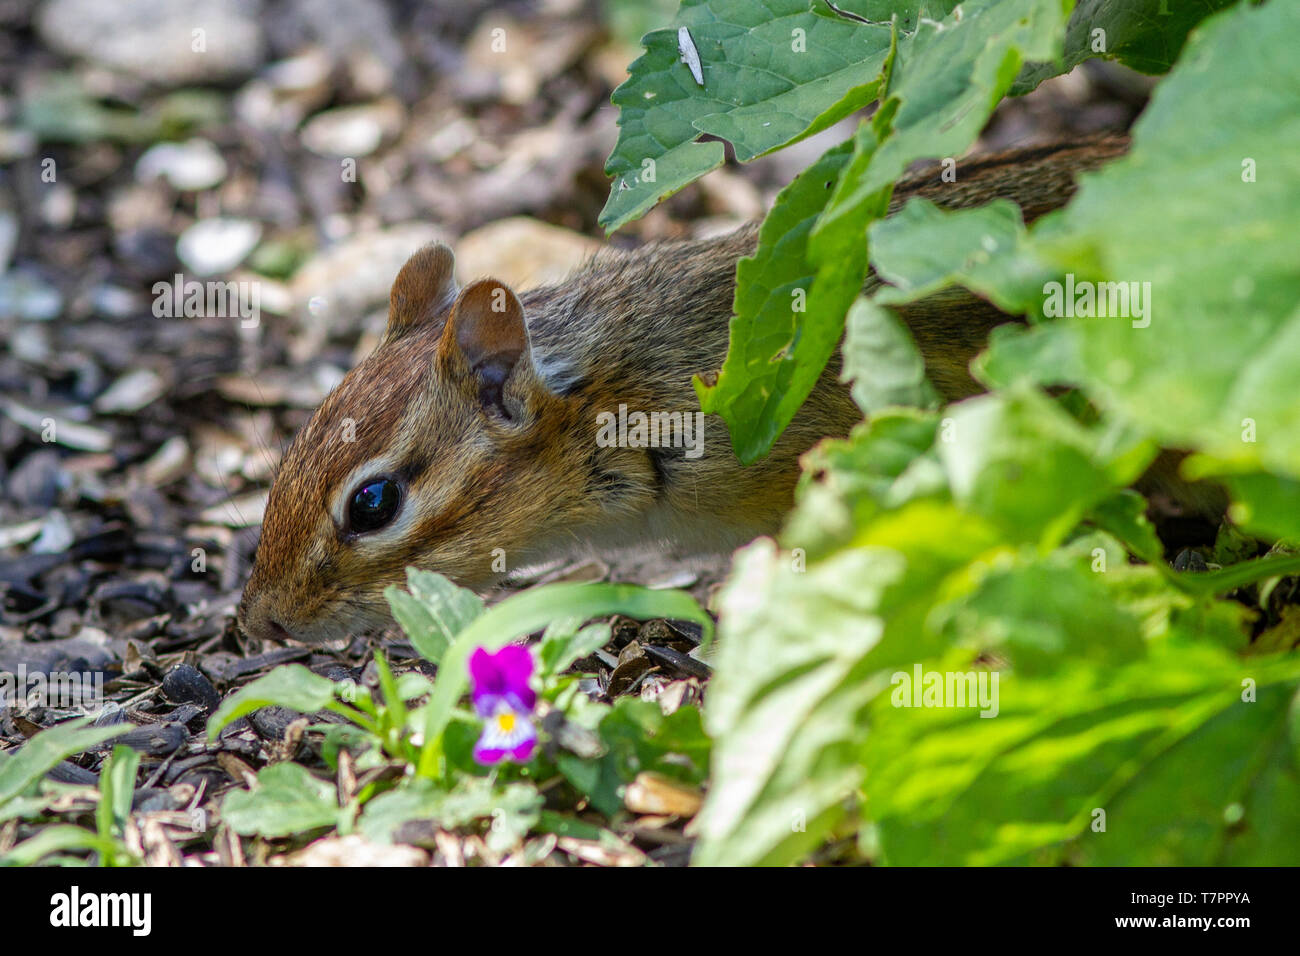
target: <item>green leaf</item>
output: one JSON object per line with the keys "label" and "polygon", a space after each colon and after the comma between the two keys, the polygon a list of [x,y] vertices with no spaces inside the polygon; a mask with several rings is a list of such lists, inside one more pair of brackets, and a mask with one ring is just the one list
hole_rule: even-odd
{"label": "green leaf", "polygon": [[923,624],[938,593],[960,594],[966,566],[996,544],[990,528],[976,517],[964,516],[941,502],[915,500],[895,516],[882,517],[859,536],[860,545],[806,566],[761,541],[738,553],[722,597],[722,633],[705,721],[714,742],[712,784],[696,825],[701,838],[693,862],[702,865],[782,864],[797,861],[849,814],[849,799],[861,782],[860,747],[867,731],[865,716],[868,703],[888,685],[883,669],[919,658],[943,645]]}
{"label": "green leaf", "polygon": [[614,703],[599,724],[600,737],[608,749],[608,757],[619,765],[621,774],[629,782],[640,772],[653,771],[690,783],[701,783],[707,777],[712,745],[703,728],[700,709],[693,706],[682,707],[666,716],[657,702],[622,696]]}
{"label": "green leaf", "polygon": [[854,400],[865,414],[870,415],[890,406],[908,405],[929,408],[937,404],[938,396],[926,377],[924,362],[908,330],[896,316],[868,298],[861,297],[854,303],[847,316],[847,331],[843,347],[844,380],[851,381]]}
{"label": "green leaf", "polygon": [[500,786],[488,779],[470,776],[462,778],[451,791],[443,791],[427,784],[410,786],[380,794],[366,804],[359,822],[360,833],[373,842],[391,843],[394,833],[402,824],[417,820],[431,821],[445,829],[456,829],[482,819],[490,819],[492,823],[487,839],[489,846],[498,852],[503,852],[519,842],[538,821],[544,798],[532,784],[514,783]]}
{"label": "green leaf", "polygon": [[1017,675],[1054,672],[1064,662],[1091,661],[1107,664],[1122,664],[1139,658],[1146,653],[1137,618],[1118,604],[1100,575],[1076,563],[1039,562],[996,570],[985,577],[973,593],[951,607],[936,610],[957,645],[1006,655]]}
{"label": "green leaf", "polygon": [[835,7],[841,12],[837,12],[822,0],[815,0],[812,4],[814,10],[824,16],[835,18],[848,14],[877,23],[888,23],[892,16],[897,16],[900,29],[910,31],[915,29],[918,18],[941,19],[959,5],[962,0],[835,0]]}
{"label": "green leaf", "polygon": [[423,674],[413,671],[407,671],[398,676],[396,680],[396,696],[403,701],[410,701],[428,694],[432,689],[433,681]]}
{"label": "green leaf", "polygon": [[226,698],[208,722],[208,737],[213,740],[223,728],[239,718],[263,707],[277,705],[310,714],[323,709],[335,700],[337,685],[327,678],[315,674],[299,663],[279,666]]}
{"label": "green leaf", "polygon": [[1093,523],[1115,535],[1135,555],[1152,565],[1163,567],[1164,549],[1153,527],[1146,517],[1146,503],[1142,496],[1130,490],[1124,490],[1100,502],[1089,516]]}
{"label": "green leaf", "polygon": [[1116,445],[1108,434],[1086,429],[1071,419],[1047,398],[1032,390],[1022,390],[978,397],[951,407],[938,446],[956,501],[999,525],[1010,539],[1050,546],[1058,544],[1090,508],[1141,474],[1156,452],[1147,444],[1121,440]]}
{"label": "green leaf", "polygon": [[458,587],[442,575],[413,568],[407,568],[409,593],[392,586],[384,590],[394,617],[422,656],[437,664],[455,636],[483,612],[483,600],[470,590]]}
{"label": "green leaf", "polygon": [[[1060,0],[975,0],[941,23],[923,20],[914,33],[900,39],[880,65],[889,94],[871,121],[860,126],[849,157],[844,144],[833,149],[782,192],[762,228],[756,257],[739,263],[729,352],[716,384],[709,388],[696,379],[702,409],[725,417],[737,456],[747,464],[766,454],[813,388],[840,339],[845,312],[862,287],[866,271],[866,229],[887,211],[893,183],[911,161],[930,156],[958,156],[969,147],[1013,79],[1024,56],[1050,56],[1064,23]],[[834,177],[836,186],[829,200],[816,189]],[[806,315],[798,312],[798,289],[806,293]],[[803,228],[815,213],[818,219],[806,242]],[[998,223],[1000,228],[1014,237],[1014,224]],[[983,229],[972,237],[987,239]]]}
{"label": "green leaf", "polygon": [[227,796],[222,806],[222,818],[234,831],[243,835],[259,835],[270,838],[284,837],[338,824],[347,810],[339,807],[336,790],[333,784],[318,779],[303,767],[292,763],[279,763],[261,770],[257,775],[258,786],[252,791],[236,790]]}
{"label": "green leaf", "polygon": [[557,766],[574,788],[586,797],[596,809],[610,819],[624,810],[623,791],[641,772],[652,771],[696,786],[707,778],[712,744],[702,726],[700,710],[695,707],[683,707],[666,717],[657,703],[622,696],[604,712],[597,729],[606,752],[595,758],[582,758],[567,752],[557,753]]}
{"label": "green leaf", "polygon": [[[1300,682],[1292,678],[1259,689],[1255,702],[1243,702],[1240,682],[1235,688],[1236,698],[1180,737],[1165,742],[1168,747],[1145,767],[1140,779],[1119,792],[1108,804],[1107,834],[1085,830],[1076,847],[1078,863],[1097,866],[1134,865],[1292,866],[1300,864],[1300,816],[1294,811],[1300,800],[1300,723],[1297,719],[1297,692]],[[1295,676],[1294,657],[1286,668]]]}
{"label": "green leaf", "polygon": [[863,710],[872,693],[857,666],[881,638],[881,624],[871,615],[881,589],[901,575],[902,565],[891,556],[850,552],[814,566],[803,576],[785,573],[771,544],[759,543],[739,553],[722,597],[723,629],[705,724],[715,740],[712,785],[695,825],[700,836],[692,862],[698,866],[791,863],[815,847],[845,814],[844,802],[861,780],[856,755]]}
{"label": "green leaf", "polygon": [[95,811],[98,833],[107,840],[123,834],[131,809],[135,786],[136,774],[140,761],[140,756],[133,748],[117,745],[100,772],[100,801]]}
{"label": "green leaf", "polygon": [[1178,58],[1189,31],[1210,14],[1233,4],[1237,0],[1198,0],[1194,3],[1165,0],[1080,0],[1073,12],[1066,30],[1064,58],[1056,61],[1025,66],[1013,89],[1016,94],[1030,91],[1043,80],[1069,70],[1086,59],[1098,56],[1118,60],[1133,69],[1146,73],[1164,73]]}
{"label": "green leaf", "polygon": [[91,830],[71,825],[46,826],[34,836],[16,845],[8,852],[0,856],[0,866],[34,866],[49,855],[71,850],[90,850],[100,854],[101,859],[107,859],[117,852],[117,844],[112,840],[103,838]]}
{"label": "green leaf", "polygon": [[[598,222],[611,232],[724,161],[722,142],[695,142],[704,133],[732,142],[737,159],[744,162],[831,125],[877,98],[876,80],[890,42],[889,26],[869,26],[819,17],[809,10],[808,0],[684,0],[673,26],[644,36],[645,54],[631,65],[629,79],[615,91],[611,100],[619,109],[619,139],[605,166],[614,183]],[[678,29],[686,26],[702,66],[704,85],[698,85],[678,50]]]}
{"label": "green leaf", "polygon": [[891,409],[854,428],[847,440],[825,440],[809,452],[797,494],[798,506],[788,519],[780,540],[786,549],[798,549],[807,558],[814,561],[850,543],[859,528],[882,509],[922,497],[948,498],[946,476],[934,450],[938,417],[912,409]]}
{"label": "green leaf", "polygon": [[[1174,653],[1116,668],[1073,667],[1052,678],[1003,677],[997,720],[983,720],[970,708],[908,708],[879,700],[867,749],[869,799],[885,862],[906,865],[982,865],[1016,862],[1090,862],[1111,865],[1191,865],[1296,860],[1298,817],[1292,812],[1260,813],[1295,794],[1297,773],[1294,744],[1285,720],[1300,674],[1300,660],[1252,673],[1220,651],[1184,646]],[[1224,813],[1240,803],[1265,830],[1238,841]],[[1248,675],[1258,682],[1258,702],[1243,702],[1243,680]]]}
{"label": "green leaf", "polygon": [[7,803],[26,793],[60,762],[69,757],[86,751],[131,729],[130,725],[117,725],[105,727],[88,727],[86,718],[78,718],[40,732],[0,764],[0,819],[6,818]]}
{"label": "green leaf", "polygon": [[918,300],[955,282],[983,296],[1007,313],[1024,313],[1041,301],[1041,287],[1053,274],[1032,258],[1032,251],[1026,248],[1026,233],[1020,208],[1008,200],[997,200],[978,208],[946,210],[920,197],[909,200],[899,212],[870,226],[871,261],[878,275],[898,290],[883,290],[876,299],[887,304]]}
{"label": "green leaf", "polygon": [[1195,455],[1184,461],[1184,472],[1193,478],[1211,478],[1225,484],[1231,493],[1232,503],[1229,513],[1235,523],[1247,531],[1267,537],[1300,542],[1300,481],[1287,476],[1263,473],[1247,465],[1238,465],[1206,455]]}
{"label": "green leaf", "polygon": [[[737,286],[728,353],[716,383],[708,387],[697,377],[694,384],[704,412],[723,415],[730,429],[733,448],[742,462],[751,463],[767,452],[798,409],[826,362],[824,329],[807,334],[815,354],[806,356],[806,299],[817,271],[808,261],[808,236],[839,174],[853,154],[853,144],[846,143],[832,148],[781,192],[761,228],[755,256],[741,259],[737,267]],[[838,340],[841,317],[835,316],[830,348]],[[850,286],[846,306],[858,288]]]}
{"label": "green leaf", "polygon": [[538,647],[538,654],[542,675],[556,675],[564,672],[576,661],[589,655],[602,648],[610,641],[612,632],[609,624],[593,624],[579,630],[565,630],[553,636],[549,630]]}
{"label": "green leaf", "polygon": [[988,348],[972,362],[972,375],[989,388],[1002,388],[1017,384],[1035,384],[1044,386],[1079,385],[1085,377],[1075,326],[1062,320],[1028,328],[1010,324],[997,327],[990,334]]}
{"label": "green leaf", "polygon": [[859,196],[875,193],[893,183],[911,162],[924,157],[959,157],[974,141],[1026,59],[1048,59],[1059,52],[1064,31],[1066,7],[1060,0],[973,0],[940,21],[921,21],[914,33],[900,38],[881,112],[888,116],[888,126],[876,130],[880,144],[867,165],[842,189],[843,203],[854,203]]}
{"label": "green leaf", "polygon": [[[1300,30],[1300,6],[1274,3],[1258,6],[1241,4],[1208,20],[1191,35],[1181,57],[1134,128],[1131,153],[1082,179],[1074,200],[1058,215],[1040,220],[1031,231],[1038,250],[1077,280],[1137,283],[1147,307],[1145,317],[1077,318],[1075,324],[1088,394],[1102,408],[1134,422],[1166,446],[1201,449],[1227,461],[1300,476],[1300,407],[1289,395],[1300,374],[1300,286],[1293,239],[1300,210],[1300,178],[1293,172],[1300,147],[1300,67],[1290,39]],[[1170,183],[1177,184],[1177,202],[1170,199]]]}

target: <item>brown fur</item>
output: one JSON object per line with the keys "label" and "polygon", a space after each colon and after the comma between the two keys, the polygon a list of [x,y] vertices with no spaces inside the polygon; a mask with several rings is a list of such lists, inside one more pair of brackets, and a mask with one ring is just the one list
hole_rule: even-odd
{"label": "brown fur", "polygon": [[[568,550],[664,541],[701,551],[723,551],[776,528],[791,502],[801,454],[822,437],[844,435],[861,416],[838,378],[838,356],[768,456],[746,468],[735,459],[725,424],[716,416],[706,417],[702,458],[689,459],[682,448],[601,447],[595,440],[598,413],[630,410],[692,413],[698,408],[691,375],[719,369],[727,350],[736,260],[753,252],[758,229],[752,224],[716,241],[654,243],[630,253],[607,251],[560,284],[508,296],[504,313],[488,305],[499,282],[474,283],[454,299],[451,252],[438,245],[416,253],[395,281],[386,338],[330,395],[287,451],[272,489],[254,569],[241,603],[239,621],[248,632],[268,637],[329,638],[388,619],[383,588],[403,582],[408,564],[438,571],[467,586],[483,587],[508,572]],[[955,184],[941,182],[937,168],[899,184],[892,208],[917,194],[949,206],[969,206],[1004,197],[1019,202],[1029,219],[1063,204],[1073,191],[1074,175],[1124,151],[1126,140],[1113,137],[1078,145],[1022,151],[965,163]],[[932,299],[903,311],[937,386],[950,399],[975,391],[966,367],[992,326],[1007,319],[982,300],[963,294]],[[408,491],[392,527],[352,536],[340,516],[357,483],[381,473],[399,477]]]}

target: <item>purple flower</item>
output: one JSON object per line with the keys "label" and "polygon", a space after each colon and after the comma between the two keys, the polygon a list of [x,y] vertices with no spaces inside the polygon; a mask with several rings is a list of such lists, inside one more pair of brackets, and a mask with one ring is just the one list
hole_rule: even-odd
{"label": "purple flower", "polygon": [[536,695],[529,683],[534,667],[532,654],[526,647],[509,645],[494,653],[478,647],[472,654],[469,663],[473,703],[476,711],[485,721],[484,730],[474,748],[474,759],[483,764],[495,764],[507,759],[522,763],[530,759],[536,747],[537,734],[530,717],[536,702]]}

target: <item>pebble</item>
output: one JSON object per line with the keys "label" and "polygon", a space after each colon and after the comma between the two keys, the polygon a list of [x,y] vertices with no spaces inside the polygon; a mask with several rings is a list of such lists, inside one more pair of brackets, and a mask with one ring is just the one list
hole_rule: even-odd
{"label": "pebble", "polygon": [[59,291],[30,269],[17,269],[0,277],[0,319],[11,318],[32,321],[48,321],[57,318],[62,312],[63,298]]}
{"label": "pebble", "polygon": [[176,241],[172,235],[163,229],[154,227],[130,228],[113,234],[113,254],[139,277],[154,278],[173,275],[176,263]]}
{"label": "pebble", "polygon": [[181,192],[195,192],[213,188],[226,179],[227,165],[217,148],[207,139],[195,138],[182,143],[159,143],[147,150],[138,160],[134,171],[136,180],[143,183],[162,177],[174,189]]}
{"label": "pebble", "polygon": [[51,350],[48,326],[29,323],[18,324],[9,338],[8,347],[12,357],[35,366],[42,366],[49,362],[51,357]]}
{"label": "pebble", "polygon": [[76,538],[67,516],[61,511],[52,509],[44,518],[39,536],[31,546],[31,552],[37,554],[60,554],[68,550]]}
{"label": "pebble", "polygon": [[303,145],[316,154],[329,157],[360,157],[373,153],[385,139],[396,136],[402,127],[406,114],[397,100],[387,99],[376,103],[336,108],[322,112],[311,118],[301,131],[300,138]]}
{"label": "pebble", "polygon": [[105,3],[100,0],[51,0],[40,9],[35,21],[40,36],[50,47],[100,66],[127,72],[156,83],[172,86],[238,79],[253,74],[264,58],[264,40],[259,20],[262,7],[260,0],[134,0],[128,3]]}
{"label": "pebble", "polygon": [[55,229],[65,229],[72,225],[76,215],[77,203],[76,192],[64,183],[56,183],[46,189],[39,205],[41,219],[48,226]]}
{"label": "pebble", "polygon": [[160,375],[149,369],[138,369],[129,372],[119,378],[97,397],[93,403],[96,411],[105,414],[132,413],[140,410],[161,397],[166,392],[166,384]]}
{"label": "pebble", "polygon": [[468,281],[489,275],[518,288],[524,288],[560,281],[602,247],[599,240],[528,217],[518,216],[492,223],[467,233],[454,245],[458,275]]}
{"label": "pebble", "polygon": [[27,455],[10,473],[6,486],[6,496],[17,504],[34,508],[51,508],[57,500],[61,475],[61,458],[58,452],[48,448],[41,448]]}
{"label": "pebble", "polygon": [[0,163],[10,163],[21,159],[25,159],[35,154],[38,144],[38,139],[34,132],[26,128],[0,127]]}
{"label": "pebble", "polygon": [[234,218],[213,218],[198,221],[183,232],[177,241],[176,252],[182,263],[198,276],[209,276],[227,272],[239,265],[255,247],[261,236],[262,226],[256,221]]}
{"label": "pebble", "polygon": [[359,328],[368,311],[386,303],[395,277],[410,255],[427,243],[446,238],[441,229],[426,223],[407,223],[386,229],[363,232],[342,240],[314,255],[295,272],[290,284],[300,321],[309,339],[318,344],[334,334]]}
{"label": "pebble", "polygon": [[176,435],[166,440],[140,468],[138,474],[145,484],[152,487],[161,487],[181,478],[187,472],[190,461],[190,448],[184,436]]}
{"label": "pebble", "polygon": [[100,283],[93,287],[90,294],[92,307],[96,313],[109,318],[124,319],[148,309],[142,299],[134,292],[121,286],[105,283]]}

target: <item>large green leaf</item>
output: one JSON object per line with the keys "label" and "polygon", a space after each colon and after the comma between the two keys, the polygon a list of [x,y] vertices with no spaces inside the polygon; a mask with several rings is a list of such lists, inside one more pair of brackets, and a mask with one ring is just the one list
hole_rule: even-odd
{"label": "large green leaf", "polygon": [[1116,601],[1116,596],[1108,590],[1100,572],[1087,573],[1070,564],[1046,562],[996,570],[981,581],[976,591],[947,612],[952,616],[945,621],[956,643],[1005,656],[1017,675],[1055,670],[1064,655],[1073,660],[1119,663],[1141,657],[1145,651],[1137,618]]}
{"label": "large green leaf", "polygon": [[[1300,668],[1297,658],[1249,670],[1218,650],[1186,647],[1120,668],[1070,667],[1048,678],[1003,675],[997,719],[984,721],[972,708],[900,708],[879,700],[867,745],[868,787],[884,862],[915,865],[1069,861],[1134,865],[1296,862],[1300,859],[1300,816],[1279,806],[1296,795],[1298,784],[1293,706]],[[1256,682],[1255,700],[1248,699],[1247,679]]]}
{"label": "large green leaf", "polygon": [[[900,38],[882,110],[895,100],[888,131],[880,130],[881,143],[870,163],[844,192],[841,202],[850,205],[860,194],[872,194],[890,185],[913,160],[930,157],[960,156],[971,145],[1026,60],[1053,57],[1060,51],[1070,1],[1064,0],[973,0],[940,21],[921,21],[914,33]],[[828,219],[837,214],[833,207],[826,214]]]}
{"label": "large green leaf", "polygon": [[1149,315],[1139,322],[1124,317],[1075,319],[1088,394],[1106,408],[1135,421],[1164,444],[1203,449],[1227,461],[1300,474],[1300,406],[1290,394],[1300,375],[1300,268],[1294,243],[1300,198],[1300,66],[1291,41],[1300,29],[1300,5],[1272,3],[1257,7],[1243,4],[1208,21],[1192,33],[1180,61],[1157,91],[1134,131],[1131,153],[1082,180],[1077,196],[1059,215],[1040,222],[1032,232],[1040,250],[1078,280],[1149,283]]}
{"label": "large green leaf", "polygon": [[[642,39],[647,52],[630,66],[630,78],[615,91],[612,102],[620,108],[620,137],[605,166],[614,183],[599,222],[612,231],[724,161],[722,142],[697,142],[702,133],[728,140],[743,162],[833,124],[876,98],[875,81],[890,42],[890,26],[867,26],[813,15],[806,0],[685,0],[671,28],[652,32]],[[701,62],[704,84],[699,86],[679,52],[679,28],[686,28]]]}
{"label": "large green leaf", "polygon": [[1189,31],[1213,12],[1232,5],[1238,0],[1079,0],[1066,29],[1065,54],[1062,60],[1027,65],[1017,80],[1012,92],[1021,93],[1031,90],[1043,80],[1071,69],[1083,60],[1098,57],[1117,59],[1133,69],[1152,74],[1166,72],[1178,57]]}
{"label": "large green leaf", "polygon": [[1024,389],[976,397],[951,408],[944,422],[938,447],[956,501],[1001,526],[1009,539],[1054,546],[1097,503],[1139,476],[1155,455],[1154,447],[1126,436],[1082,427],[1039,392]]}
{"label": "large green leaf", "polygon": [[893,514],[883,514],[858,536],[859,545],[809,564],[792,552],[776,552],[769,542],[759,542],[738,555],[722,599],[722,637],[705,718],[714,741],[712,786],[698,822],[701,839],[694,861],[703,864],[790,863],[812,848],[851,811],[849,800],[862,780],[859,750],[866,731],[865,707],[887,684],[888,670],[938,651],[945,643],[925,622],[939,596],[954,597],[972,586],[967,570],[976,559],[991,560],[999,549],[996,533],[984,521],[937,500],[917,499]]}
{"label": "large green leaf", "polygon": [[[926,157],[960,155],[971,145],[1026,57],[1053,55],[1065,22],[1060,0],[974,0],[943,21],[921,21],[914,33],[902,37],[880,65],[887,92],[880,109],[855,135],[851,157],[838,146],[787,188],[764,223],[756,256],[738,266],[735,310],[729,352],[716,385],[707,390],[696,382],[703,410],[722,414],[729,426],[736,455],[747,463],[766,453],[809,395],[841,336],[845,313],[863,284],[867,270],[866,230],[887,211],[893,183],[911,161]],[[838,174],[829,199],[815,187],[834,170]],[[818,216],[806,243],[801,229],[789,240],[786,233]],[[805,315],[791,304],[796,288],[806,293]]]}
{"label": "large green leaf", "polygon": [[[838,175],[854,153],[851,142],[832,148],[781,192],[761,228],[756,255],[739,261],[729,351],[716,383],[707,386],[697,378],[695,384],[704,412],[720,414],[728,421],[734,451],[744,463],[761,457],[771,446],[802,403],[838,339],[841,317],[834,317],[828,338],[825,324],[808,332],[807,297],[817,270],[808,263],[807,245],[809,232],[825,204]],[[849,302],[857,288],[849,286]]]}
{"label": "large green leaf", "polygon": [[722,595],[723,629],[705,722],[715,741],[712,785],[696,825],[701,837],[692,861],[698,865],[744,865],[793,862],[816,846],[846,814],[845,802],[861,781],[856,752],[865,706],[880,688],[863,679],[860,664],[883,636],[883,623],[873,616],[883,589],[903,575],[904,559],[892,552],[859,550],[843,553],[800,574],[792,571],[789,558],[762,541],[737,555],[730,580]]}

